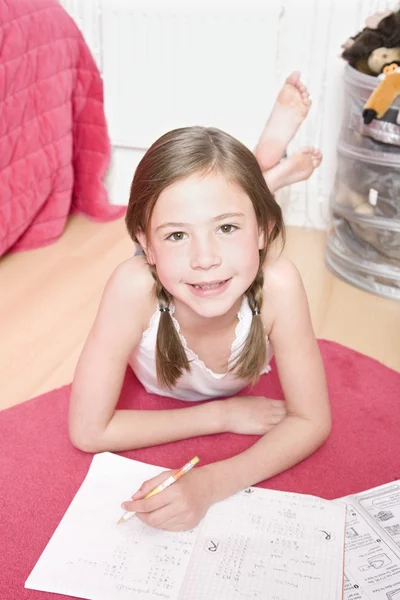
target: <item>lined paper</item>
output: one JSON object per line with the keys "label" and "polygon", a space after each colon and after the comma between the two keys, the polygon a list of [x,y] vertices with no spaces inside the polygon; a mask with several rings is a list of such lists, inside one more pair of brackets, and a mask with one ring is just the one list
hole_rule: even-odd
{"label": "lined paper", "polygon": [[342,598],[344,526],[343,509],[335,511],[330,503],[315,497],[250,488],[230,499],[229,506],[223,502],[211,508],[201,526],[181,596],[187,600],[205,600],[211,598],[222,600],[256,599],[283,600],[325,600]]}
{"label": "lined paper", "polygon": [[139,488],[142,482],[160,473],[164,468],[146,464],[109,453],[95,455],[87,476],[25,584],[27,588],[69,595],[90,600],[133,600],[145,598],[149,600],[234,600],[267,598],[271,600],[338,600],[342,598],[345,507],[343,503],[333,503],[311,496],[251,488],[212,506],[199,526],[189,531],[173,533],[151,528],[135,517],[122,524],[116,524],[122,513],[120,504]]}

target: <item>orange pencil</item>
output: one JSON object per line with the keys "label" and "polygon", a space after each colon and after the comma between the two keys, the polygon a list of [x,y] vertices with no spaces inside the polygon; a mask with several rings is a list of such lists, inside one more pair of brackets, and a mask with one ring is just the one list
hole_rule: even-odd
{"label": "orange pencil", "polygon": [[[162,491],[171,485],[175,482],[182,476],[189,471],[198,463],[200,459],[196,456],[166,479],[164,482],[148,493],[144,498],[148,498]],[[119,519],[118,524],[123,522],[127,520],[133,516],[136,513],[128,511],[123,514],[123,516]]]}

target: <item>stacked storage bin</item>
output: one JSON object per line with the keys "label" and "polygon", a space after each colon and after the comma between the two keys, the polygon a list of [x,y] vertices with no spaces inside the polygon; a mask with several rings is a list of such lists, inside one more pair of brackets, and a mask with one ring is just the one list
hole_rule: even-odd
{"label": "stacked storage bin", "polygon": [[326,261],[331,271],[346,281],[365,290],[390,298],[400,300],[400,124],[400,98],[390,108],[381,120],[375,120],[368,126],[364,125],[362,117],[363,106],[378,83],[377,78],[363,74],[347,65],[345,72],[345,107],[337,153],[338,162],[334,188],[331,197],[332,225],[327,244]]}

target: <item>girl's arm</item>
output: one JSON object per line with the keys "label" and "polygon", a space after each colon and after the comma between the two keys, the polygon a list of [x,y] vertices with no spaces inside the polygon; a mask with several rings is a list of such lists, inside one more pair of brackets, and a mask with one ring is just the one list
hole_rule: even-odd
{"label": "girl's arm", "polygon": [[217,501],[249,486],[271,477],[293,466],[314,452],[328,437],[331,426],[330,410],[324,368],[318,345],[313,332],[306,295],[298,271],[291,262],[284,258],[280,258],[265,271],[265,286],[266,310],[272,311],[273,317],[270,339],[274,350],[277,367],[286,402],[287,416],[250,448],[237,456],[204,467],[211,486],[213,501]]}
{"label": "girl's arm", "polygon": [[143,259],[135,258],[122,263],[115,271],[107,285],[94,323],[79,359],[72,387],[69,412],[69,435],[74,446],[87,452],[118,451],[154,445],[190,437],[215,433],[222,430],[222,409],[219,401],[182,409],[155,411],[131,410],[116,410],[129,358],[148,325],[150,317],[155,309],[155,303],[152,299],[153,280]]}

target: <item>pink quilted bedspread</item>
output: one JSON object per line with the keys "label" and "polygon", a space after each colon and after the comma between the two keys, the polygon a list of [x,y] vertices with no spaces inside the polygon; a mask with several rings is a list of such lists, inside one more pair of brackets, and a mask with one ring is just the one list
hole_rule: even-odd
{"label": "pink quilted bedspread", "polygon": [[93,58],[76,24],[56,0],[0,0],[0,255],[10,250],[24,250],[51,243],[62,234],[69,214],[80,213],[99,221],[114,219],[124,214],[125,208],[110,205],[104,183],[110,157],[110,145],[104,113],[102,80]]}

